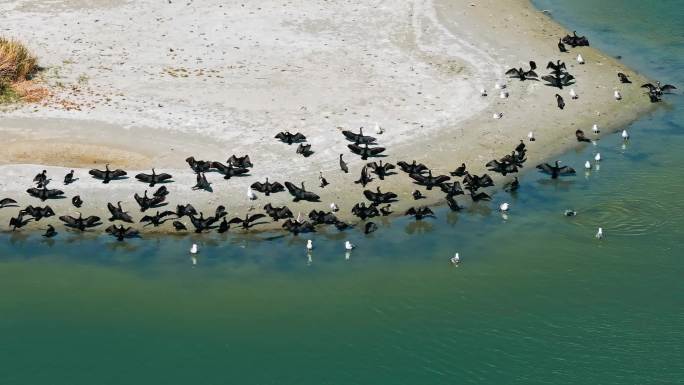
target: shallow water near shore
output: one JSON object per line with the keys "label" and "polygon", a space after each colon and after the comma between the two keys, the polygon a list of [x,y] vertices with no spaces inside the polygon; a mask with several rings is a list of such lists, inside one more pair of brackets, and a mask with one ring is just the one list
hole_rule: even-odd
{"label": "shallow water near shore", "polygon": [[[458,213],[437,209],[437,219],[416,223],[403,218],[381,223],[379,231],[367,237],[356,230],[290,237],[276,234],[152,238],[119,244],[106,238],[86,238],[64,231],[52,242],[30,233],[0,234],[0,355],[2,384],[124,384],[153,383],[327,384],[580,383],[625,384],[681,383],[684,373],[680,360],[684,353],[684,266],[681,249],[684,244],[684,203],[681,199],[684,155],[683,99],[684,80],[683,7],[676,1],[645,2],[608,0],[563,2],[535,1],[539,9],[549,9],[559,22],[588,36],[592,44],[655,79],[678,85],[680,93],[666,96],[662,107],[627,128],[633,138],[625,143],[617,133],[557,157],[580,171],[576,177],[552,181],[531,170],[521,176],[521,189],[514,195],[498,192],[491,203],[479,204]],[[604,160],[586,174],[581,165],[599,151]],[[193,241],[201,245],[195,266],[187,250]],[[447,260],[458,250],[464,263],[453,268]],[[346,239],[358,245],[347,260],[343,246]],[[504,200],[512,204],[506,219],[496,209]],[[309,258],[305,252],[305,239],[313,239],[315,247]],[[600,242],[593,237],[599,225],[607,236]],[[577,217],[564,217],[564,209],[576,209]]]}

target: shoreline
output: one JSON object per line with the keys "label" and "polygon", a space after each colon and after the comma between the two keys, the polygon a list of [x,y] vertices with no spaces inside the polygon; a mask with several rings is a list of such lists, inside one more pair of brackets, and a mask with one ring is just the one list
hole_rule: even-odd
{"label": "shoreline", "polygon": [[[559,91],[535,82],[506,81],[511,98],[499,100],[493,88],[494,81],[504,79],[503,70],[497,79],[478,78],[468,65],[460,66],[462,73],[448,75],[457,84],[468,87],[467,95],[477,93],[482,85],[490,91],[487,98],[478,98],[471,115],[458,114],[425,132],[412,128],[397,131],[389,124],[386,133],[377,136],[381,145],[387,144],[387,155],[383,162],[415,159],[428,165],[436,173],[448,173],[464,161],[472,173],[483,174],[486,161],[508,154],[529,131],[535,131],[536,142],[526,142],[529,152],[524,171],[533,170],[535,165],[579,145],[574,138],[574,131],[579,128],[591,137],[591,124],[598,123],[604,136],[656,109],[635,85],[646,79],[591,46],[572,49],[570,54],[559,54],[554,40],[568,32],[526,0],[517,0],[519,7],[510,8],[501,1],[485,1],[473,7],[466,2],[448,2],[439,0],[432,9],[412,1],[410,24],[414,28],[402,35],[410,43],[396,43],[412,57],[421,57],[426,72],[443,71],[445,65],[464,62],[473,55],[492,58],[495,68],[517,67],[532,58],[543,68],[546,61],[562,58],[577,79],[578,100],[570,100],[566,89]],[[176,183],[169,184],[171,208],[177,203],[192,203],[199,211],[212,212],[219,203],[226,206],[230,217],[244,215],[249,206],[261,207],[269,201],[274,205],[288,205],[295,214],[300,211],[305,215],[312,209],[328,211],[328,205],[334,201],[340,206],[339,219],[356,224],[348,211],[354,203],[364,201],[361,185],[353,185],[364,162],[346,150],[346,142],[334,123],[322,131],[300,127],[317,151],[311,158],[303,158],[294,154],[295,147],[276,142],[272,136],[286,126],[255,132],[258,154],[241,146],[227,148],[232,138],[213,140],[206,135],[171,130],[129,127],[99,122],[83,115],[78,120],[14,117],[0,121],[0,129],[14,145],[0,151],[0,182],[4,197],[13,197],[21,206],[50,204],[59,215],[75,212],[68,199],[41,203],[24,192],[33,176],[45,167],[40,165],[6,165],[26,152],[26,159],[43,159],[47,163],[104,168],[99,160],[113,160],[112,168],[131,166],[128,180],[113,182],[107,186],[91,179],[85,170],[77,170],[81,180],[63,189],[69,198],[78,192],[85,202],[83,215],[99,215],[107,226],[106,202],[124,200],[124,208],[141,217],[131,196],[147,187],[131,177],[154,164],[159,172],[172,172]],[[214,194],[190,192],[195,178],[183,161],[188,156],[223,161],[234,153],[239,156],[248,152],[255,166],[251,176],[224,182],[212,173],[208,176],[215,185]],[[444,204],[443,192],[436,190],[429,192],[413,184],[405,173],[398,171],[379,185],[376,179],[366,188],[397,192],[401,201],[391,204],[396,214],[411,206]],[[298,182],[304,180],[308,189],[322,196],[321,203],[292,204],[288,193],[280,193],[267,200],[261,193],[256,201],[248,202],[245,193],[248,185],[269,175],[288,175],[274,180]],[[480,48],[463,43],[457,57],[450,56],[451,40],[441,41],[463,32],[468,39],[475,32]],[[69,168],[47,168],[54,181],[50,188],[62,188],[61,179]],[[635,83],[624,90],[617,80],[617,71],[626,72]],[[337,167],[337,153],[344,153],[351,174],[342,174]],[[49,140],[59,151],[39,154],[36,146]],[[564,111],[557,110],[553,96],[556,91],[564,95],[567,105]],[[438,28],[439,36],[411,35],[424,30],[415,26]],[[316,187],[319,169],[331,184],[323,190]],[[163,227],[144,230],[143,234],[174,232],[169,223]],[[0,209],[0,223],[7,223],[16,210]],[[503,181],[510,179],[489,173],[498,185],[486,191],[498,192]],[[269,223],[251,230],[255,232],[278,229],[280,223]],[[612,87],[620,87],[624,98],[619,103],[612,99]],[[409,193],[419,188],[428,198],[415,202]],[[41,229],[48,223],[60,223],[55,217],[26,228]],[[573,59],[580,52],[588,63],[580,67]],[[470,98],[460,98],[458,107],[468,110]],[[525,46],[516,46],[516,36],[526,35]],[[492,120],[493,112],[504,112],[504,119]],[[444,45],[421,45],[421,38]],[[456,200],[462,205],[471,199],[461,197]],[[350,121],[344,129],[357,130],[355,126]],[[292,160],[288,168],[280,159]],[[13,184],[7,180],[17,178],[22,182]],[[425,93],[438,93],[443,91],[428,89]],[[49,123],[36,128],[36,121]],[[366,126],[373,125],[369,119],[363,120]],[[112,145],[100,145],[109,139]]]}

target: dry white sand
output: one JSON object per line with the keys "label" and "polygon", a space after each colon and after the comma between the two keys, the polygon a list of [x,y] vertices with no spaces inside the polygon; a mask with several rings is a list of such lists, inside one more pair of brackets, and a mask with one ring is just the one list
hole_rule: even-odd
{"label": "dry white sand", "polygon": [[[138,212],[132,195],[147,188],[132,178],[103,185],[87,176],[87,169],[108,164],[129,170],[129,176],[152,167],[174,174],[169,203],[189,203],[208,211],[222,203],[232,215],[241,215],[251,206],[288,204],[294,212],[326,208],[334,200],[342,209],[340,217],[350,221],[350,207],[363,199],[361,186],[353,184],[364,162],[348,151],[340,129],[366,128],[371,135],[375,122],[386,130],[378,137],[391,161],[418,159],[442,174],[464,162],[479,174],[488,160],[507,154],[531,130],[539,140],[529,144],[529,167],[573,145],[577,127],[588,133],[595,122],[607,132],[652,108],[637,86],[641,77],[589,46],[571,50],[571,54],[559,54],[555,42],[567,32],[524,1],[405,0],[364,2],[303,0],[244,2],[212,0],[130,1],[98,0],[11,0],[0,4],[3,21],[0,34],[25,40],[46,69],[41,76],[54,94],[44,103],[5,110],[0,121],[3,143],[0,153],[0,192],[25,204],[40,204],[24,192],[37,172],[47,167],[53,181],[50,187],[60,189],[62,176],[73,167],[81,180],[63,189],[69,198],[78,193],[86,203],[82,212],[106,217],[105,202],[121,200],[131,212]],[[494,86],[507,68],[523,66],[532,58],[542,69],[549,60],[563,59],[577,79],[578,100],[571,100],[566,89],[560,91],[537,82],[508,80],[509,99],[499,99]],[[219,174],[208,174],[215,193],[191,191],[195,178],[183,161],[188,156],[224,162],[231,154],[249,154],[255,166],[250,176],[224,181]],[[272,180],[302,182],[323,198],[321,203],[292,204],[287,192],[249,202],[246,198],[247,185],[268,176]],[[428,199],[415,203],[409,195],[416,187],[401,171],[379,185],[400,194],[401,201],[393,205],[398,212],[411,205],[439,203],[444,197],[439,191],[428,192]],[[305,133],[315,152],[309,159],[295,154],[295,147],[277,142],[272,136],[282,130]],[[59,213],[74,211],[67,199],[47,202]],[[615,73],[624,72],[633,77],[635,85],[622,88]],[[343,152],[352,172],[346,176],[338,168],[338,155]],[[559,91],[566,99],[567,109],[558,111],[553,95]],[[332,184],[324,189],[317,188],[319,170]],[[611,95],[618,88],[625,98],[617,103]],[[588,63],[580,66],[573,59],[580,52]],[[2,222],[17,210],[0,210]],[[503,120],[491,119],[494,112],[504,112]],[[482,86],[490,92],[488,98],[478,95]]]}

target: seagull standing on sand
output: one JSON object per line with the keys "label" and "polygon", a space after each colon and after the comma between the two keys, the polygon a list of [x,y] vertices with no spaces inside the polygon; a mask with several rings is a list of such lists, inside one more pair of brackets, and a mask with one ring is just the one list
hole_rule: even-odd
{"label": "seagull standing on sand", "polygon": [[527,136],[529,141],[535,141],[534,133],[531,131],[530,131]]}
{"label": "seagull standing on sand", "polygon": [[498,82],[495,84],[495,88],[499,90],[504,89],[506,88],[506,84],[504,83]]}
{"label": "seagull standing on sand", "polygon": [[450,257],[450,262],[455,266],[459,265],[460,261],[460,257],[458,251],[451,259]]}
{"label": "seagull standing on sand", "polygon": [[493,115],[493,119],[497,119],[497,120],[502,118],[503,117],[503,113],[501,112],[497,113],[494,113]]}
{"label": "seagull standing on sand", "polygon": [[248,187],[247,194],[248,199],[251,200],[256,200],[257,198],[251,187]]}
{"label": "seagull standing on sand", "polygon": [[334,202],[330,204],[330,207],[331,211],[335,212],[339,211],[339,208]]}
{"label": "seagull standing on sand", "polygon": [[384,133],[384,130],[376,121],[375,126],[375,133],[380,135]]}
{"label": "seagull standing on sand", "polygon": [[502,99],[504,99],[508,98],[509,94],[507,91],[503,90],[501,91],[500,92],[500,96],[498,96]]}
{"label": "seagull standing on sand", "polygon": [[585,64],[584,58],[583,58],[581,54],[578,54],[576,59],[579,64]]}
{"label": "seagull standing on sand", "polygon": [[572,89],[571,87],[571,91],[570,89],[569,94],[573,100],[579,99],[578,98],[578,96],[573,87]]}
{"label": "seagull standing on sand", "polygon": [[597,124],[594,124],[592,127],[592,131],[594,134],[598,134],[600,132],[599,128]]}
{"label": "seagull standing on sand", "polygon": [[622,99],[621,93],[617,90],[615,90],[614,93],[614,98],[618,101]]}
{"label": "seagull standing on sand", "polygon": [[601,227],[599,227],[597,232],[595,236],[596,239],[603,239],[603,231]]}
{"label": "seagull standing on sand", "polygon": [[480,89],[480,94],[482,97],[486,97],[487,95],[487,91],[483,88]]}

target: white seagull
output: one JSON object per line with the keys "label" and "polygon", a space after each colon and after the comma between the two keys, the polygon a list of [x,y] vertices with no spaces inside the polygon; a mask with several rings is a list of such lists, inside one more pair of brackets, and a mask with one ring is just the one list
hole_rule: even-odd
{"label": "white seagull", "polygon": [[497,120],[502,118],[503,117],[503,113],[501,112],[497,113],[494,113],[493,115],[493,119],[497,119]]}
{"label": "white seagull", "polygon": [[311,252],[313,248],[313,244],[312,240],[307,240],[307,244],[306,246],[307,252]]}
{"label": "white seagull", "polygon": [[330,207],[331,211],[335,212],[339,211],[339,208],[334,202],[330,204]]}
{"label": "white seagull", "polygon": [[384,129],[376,122],[374,127],[375,129],[375,133],[378,134],[382,134],[384,133]]}
{"label": "white seagull", "polygon": [[483,88],[480,89],[480,94],[482,97],[486,97],[487,95],[487,91]]}
{"label": "white seagull", "polygon": [[577,62],[580,64],[585,64],[584,58],[583,58],[581,54],[578,54],[576,58]]}
{"label": "white seagull", "polygon": [[501,91],[500,92],[499,97],[502,99],[506,99],[509,95],[509,93],[507,91],[503,90]]}
{"label": "white seagull", "polygon": [[501,89],[505,89],[506,88],[506,84],[504,83],[498,82],[495,84],[495,88],[501,90]]}
{"label": "white seagull", "polygon": [[601,227],[599,227],[597,232],[595,236],[596,239],[602,239],[603,237],[603,231]]}
{"label": "white seagull", "polygon": [[569,92],[569,96],[570,95],[572,99],[578,99],[578,96],[573,87]]}
{"label": "white seagull", "polygon": [[531,131],[530,131],[527,136],[529,141],[535,141],[534,133]]}
{"label": "white seagull", "polygon": [[248,199],[251,200],[256,200],[257,198],[251,187],[248,187],[247,194]]}
{"label": "white seagull", "polygon": [[509,203],[505,202],[499,206],[500,211],[505,212],[507,212],[509,209]]}
{"label": "white seagull", "polygon": [[356,247],[356,246],[349,241],[345,241],[345,249],[346,251],[350,251]]}
{"label": "white seagull", "polygon": [[624,140],[628,140],[630,136],[629,135],[627,131],[625,130],[623,130],[621,134],[621,136]]}
{"label": "white seagull", "polygon": [[585,165],[585,169],[589,170],[591,169],[591,165],[590,161],[586,161],[584,167]]}
{"label": "white seagull", "polygon": [[193,243],[190,249],[190,253],[193,254],[197,254],[198,252],[198,248],[197,244],[195,244]]}
{"label": "white seagull", "polygon": [[596,162],[600,162],[601,160],[601,154],[599,153],[597,153],[594,158],[594,159]]}
{"label": "white seagull", "polygon": [[594,124],[592,127],[592,131],[594,134],[598,134],[600,132],[599,128],[597,124]]}
{"label": "white seagull", "polygon": [[454,265],[458,265],[460,262],[460,258],[459,253],[455,253],[455,254],[451,259],[450,257],[450,262]]}
{"label": "white seagull", "polygon": [[620,100],[622,99],[621,93],[617,90],[615,90],[614,93],[614,98],[619,101]]}

